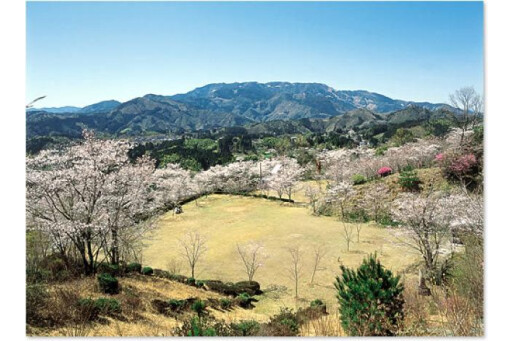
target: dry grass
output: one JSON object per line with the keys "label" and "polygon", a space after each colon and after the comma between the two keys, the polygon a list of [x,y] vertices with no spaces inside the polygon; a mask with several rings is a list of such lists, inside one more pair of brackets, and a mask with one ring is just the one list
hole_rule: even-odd
{"label": "dry grass", "polygon": [[[311,300],[319,298],[325,301],[329,307],[336,304],[333,282],[339,271],[339,261],[350,267],[357,267],[368,253],[377,252],[383,264],[393,271],[402,271],[418,261],[419,257],[408,248],[395,243],[395,238],[390,231],[372,224],[366,224],[361,233],[361,241],[351,245],[351,252],[346,252],[341,232],[341,223],[334,218],[312,216],[308,209],[287,204],[254,198],[223,195],[213,195],[199,200],[197,205],[193,202],[184,206],[184,213],[179,215],[167,214],[161,217],[158,228],[146,242],[147,246],[144,252],[144,263],[157,268],[164,268],[170,259],[180,257],[177,239],[190,230],[198,230],[208,237],[208,251],[196,271],[198,279],[220,279],[224,281],[237,281],[246,280],[241,261],[236,252],[236,244],[255,240],[264,244],[264,251],[268,256],[263,267],[257,271],[255,278],[264,289],[272,285],[286,286],[288,291],[260,296],[260,301],[250,313],[256,319],[277,313],[282,306],[297,308],[308,304]],[[290,265],[287,247],[299,245],[303,252],[303,269],[299,290],[300,299],[296,301],[292,292],[293,282],[287,275],[286,269]],[[315,285],[309,285],[314,258],[313,248],[319,244],[329,251],[322,264],[323,270],[318,272],[315,277]]]}
{"label": "dry grass", "polygon": [[305,324],[300,327],[299,334],[301,336],[347,336],[341,326],[339,312],[335,309],[329,312],[329,315],[322,316],[318,319],[309,321]]}
{"label": "dry grass", "polygon": [[[77,323],[68,323],[64,326],[56,328],[29,328],[27,335],[52,336],[172,336],[174,328],[180,326],[181,322],[173,318],[164,316],[156,312],[150,302],[155,299],[167,300],[171,298],[182,299],[196,297],[204,300],[210,298],[221,298],[219,294],[202,290],[183,284],[159,278],[139,275],[132,277],[120,277],[119,282],[122,289],[120,294],[109,297],[119,300],[123,311],[119,318],[105,317],[101,321],[90,323],[85,322]],[[51,310],[51,314],[55,315],[68,311],[78,298],[96,298],[108,296],[98,291],[95,278],[85,278],[72,281],[65,284],[53,285],[50,292],[50,303],[47,309]],[[71,294],[75,299],[72,301],[63,297],[62,292]]]}

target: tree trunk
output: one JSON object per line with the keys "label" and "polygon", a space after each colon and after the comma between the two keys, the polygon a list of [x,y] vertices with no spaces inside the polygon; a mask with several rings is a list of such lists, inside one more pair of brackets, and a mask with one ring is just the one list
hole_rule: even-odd
{"label": "tree trunk", "polygon": [[87,251],[89,260],[87,261],[89,262],[88,267],[88,274],[94,274],[95,272],[94,256],[92,250],[92,242],[89,235],[89,237],[87,240]]}
{"label": "tree trunk", "polygon": [[298,274],[296,274],[295,283],[295,298],[298,298]]}
{"label": "tree trunk", "polygon": [[119,263],[119,247],[118,234],[117,227],[114,227],[112,230],[112,256],[111,263],[114,265],[118,265]]}

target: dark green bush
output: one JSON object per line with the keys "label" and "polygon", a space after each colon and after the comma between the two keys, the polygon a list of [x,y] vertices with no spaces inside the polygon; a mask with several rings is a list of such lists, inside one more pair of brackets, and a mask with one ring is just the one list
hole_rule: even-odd
{"label": "dark green bush", "polygon": [[78,308],[77,312],[80,320],[87,321],[93,321],[97,319],[100,313],[100,309],[96,305],[94,300],[90,298],[86,298],[84,299],[79,299],[76,304],[77,308]]}
{"label": "dark green bush", "polygon": [[100,290],[104,293],[111,294],[115,294],[119,293],[119,284],[117,279],[111,275],[107,273],[103,273],[97,276]]}
{"label": "dark green bush", "polygon": [[107,273],[113,276],[118,276],[120,273],[120,269],[119,265],[116,265],[108,263],[100,263],[97,267],[97,272],[100,273]]}
{"label": "dark green bush", "polygon": [[135,272],[137,273],[141,273],[142,267],[140,263],[138,263],[132,262],[134,263],[129,263],[126,267],[126,272],[129,273]]}
{"label": "dark green bush", "polygon": [[286,307],[287,308],[281,308],[279,313],[271,317],[269,321],[266,326],[267,331],[266,334],[276,336],[297,336],[299,329],[299,322],[295,313],[291,309]]}
{"label": "dark green bush", "polygon": [[322,300],[318,299],[313,300],[310,304],[310,307],[315,307],[324,306],[325,304]]}
{"label": "dark green bush", "polygon": [[398,182],[402,189],[402,190],[409,191],[419,191],[421,182],[418,176],[416,171],[411,166],[407,166],[402,170],[400,171],[399,176]]}
{"label": "dark green bush", "polygon": [[342,275],[336,278],[335,286],[338,292],[337,296],[340,306],[340,316],[341,324],[346,333],[351,336],[390,336],[395,335],[403,318],[403,287],[399,276],[394,276],[391,271],[385,269],[376,258],[376,255],[370,255],[356,271],[341,266]]}
{"label": "dark green bush", "polygon": [[230,308],[232,304],[232,301],[229,299],[225,298],[221,298],[220,301],[221,308],[225,310]]}
{"label": "dark green bush", "polygon": [[142,269],[142,273],[143,275],[147,275],[148,276],[153,274],[153,269],[150,267],[145,267],[143,268]]}
{"label": "dark green bush", "polygon": [[237,301],[238,301],[240,306],[244,308],[246,308],[250,307],[252,300],[250,295],[244,292],[244,293],[239,294],[237,297]]}
{"label": "dark green bush", "polygon": [[170,299],[168,302],[169,306],[171,310],[176,311],[183,309],[185,307],[186,303],[184,300]]}
{"label": "dark green bush", "polygon": [[99,298],[95,300],[89,298],[85,298],[77,301],[77,305],[81,318],[90,321],[97,319],[100,314],[109,315],[113,315],[121,313],[121,306],[119,301],[115,299],[105,298]]}
{"label": "dark green bush", "polygon": [[354,185],[358,185],[363,184],[367,182],[367,178],[363,175],[359,174],[356,174],[352,176],[352,181]]}
{"label": "dark green bush", "polygon": [[243,320],[239,322],[231,324],[231,328],[235,331],[236,331],[236,335],[245,336],[257,336],[260,329],[260,325],[261,324],[256,321],[252,320]]}
{"label": "dark green bush", "polygon": [[389,148],[386,146],[380,146],[375,149],[375,155],[378,156],[383,156],[387,150]]}
{"label": "dark green bush", "polygon": [[196,282],[194,278],[190,277],[191,278],[187,278],[186,283],[190,285],[194,286]]}
{"label": "dark green bush", "polygon": [[251,296],[255,295],[259,295],[263,293],[261,290],[260,285],[258,282],[254,281],[242,281],[234,284],[235,290],[236,288],[237,293],[246,293]]}
{"label": "dark green bush", "polygon": [[199,280],[195,282],[196,287],[201,288],[203,288],[205,284],[204,283],[203,281],[199,281]]}
{"label": "dark green bush", "polygon": [[195,312],[196,312],[199,317],[200,317],[204,314],[206,307],[206,303],[201,300],[197,300],[192,304],[191,309]]}
{"label": "dark green bush", "polygon": [[121,313],[121,306],[119,301],[115,299],[107,298],[98,298],[98,299],[94,301],[94,306],[98,309],[100,313],[108,315],[119,313]]}
{"label": "dark green bush", "polygon": [[193,318],[184,322],[181,328],[177,328],[175,331],[176,335],[181,336],[216,336],[218,335],[214,326],[205,319],[201,319],[197,317],[193,317]]}

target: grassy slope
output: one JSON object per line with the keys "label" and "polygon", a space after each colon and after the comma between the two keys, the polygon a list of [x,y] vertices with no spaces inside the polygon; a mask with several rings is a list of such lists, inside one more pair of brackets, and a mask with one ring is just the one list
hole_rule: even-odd
{"label": "grassy slope", "polygon": [[[221,195],[213,195],[198,201],[198,205],[193,202],[185,205],[183,214],[179,215],[167,214],[161,217],[158,227],[148,241],[144,254],[144,263],[164,270],[170,259],[180,257],[177,239],[189,230],[198,230],[208,236],[208,251],[199,266],[196,277],[200,279],[220,279],[226,281],[238,281],[246,279],[242,265],[236,252],[236,244],[255,240],[263,243],[268,257],[263,267],[259,269],[255,277],[264,289],[273,284],[286,286],[288,290],[284,293],[264,295],[251,313],[254,318],[260,319],[276,312],[283,306],[295,307],[305,305],[317,297],[326,301],[329,307],[335,307],[335,291],[333,287],[334,278],[339,272],[338,257],[346,266],[357,267],[368,253],[377,251],[383,264],[394,271],[401,271],[418,261],[419,257],[406,247],[397,245],[391,231],[368,223],[362,230],[360,243],[354,243],[350,252],[346,252],[345,244],[341,234],[341,223],[334,218],[312,216],[308,209],[262,199]],[[298,244],[304,252],[303,276],[300,282],[299,295],[302,300],[296,301],[293,297],[293,282],[287,275],[287,269],[290,265],[288,252],[286,248]],[[313,257],[313,248],[317,245],[323,245],[329,252],[322,265],[325,269],[317,273],[314,286],[309,286]],[[184,265],[183,272],[188,274],[188,270]]]}
{"label": "grassy slope", "polygon": [[[98,291],[96,278],[90,277],[75,280],[61,284],[52,285],[50,293],[56,304],[50,305],[52,309],[66,309],[70,307],[61,307],[60,290],[76,292],[83,298],[93,298],[106,297],[118,299],[123,310],[122,318],[107,318],[108,323],[95,323],[77,328],[71,326],[58,328],[31,328],[27,335],[64,336],[171,336],[174,329],[181,324],[177,320],[157,313],[151,305],[151,301],[155,299],[167,300],[171,298],[184,299],[191,297],[196,297],[204,300],[208,298],[219,298],[224,297],[216,293],[204,291],[181,283],[158,278],[139,275],[132,275],[132,277],[118,277],[122,290],[118,295],[106,295]],[[140,303],[135,308],[131,308],[130,301],[133,297],[140,299]],[[233,313],[243,308],[235,308]]]}
{"label": "grassy slope", "polygon": [[[444,190],[449,189],[452,187],[445,178],[443,178],[440,168],[425,168],[416,170],[418,177],[422,183],[421,186],[426,189],[428,184],[432,184],[435,190]],[[401,192],[399,184],[398,186],[399,173],[395,173],[387,177],[380,179],[376,179],[365,184],[353,186],[360,194],[373,190],[371,188],[381,182],[387,185],[390,190],[390,202],[398,194]],[[305,190],[307,186],[317,187],[319,186],[325,191],[327,184],[327,180],[315,181],[311,180],[302,182],[296,186],[292,198],[295,202],[306,203],[309,201],[305,194]],[[268,195],[274,196],[278,197],[276,191],[269,191]],[[257,191],[256,193],[261,193]]]}
{"label": "grassy slope", "polygon": [[[173,216],[172,212],[161,217],[158,225],[147,245],[144,255],[144,264],[164,269],[171,258],[180,258],[176,239],[190,229],[197,229],[208,235],[208,251],[199,267],[198,278],[237,281],[246,279],[236,251],[236,244],[254,240],[263,242],[268,259],[256,275],[255,280],[259,281],[264,289],[273,284],[287,286],[286,292],[271,292],[260,297],[255,309],[249,310],[238,308],[228,311],[209,311],[212,315],[227,322],[252,319],[264,322],[282,306],[295,308],[306,305],[315,298],[320,298],[327,302],[330,315],[312,321],[301,327],[300,335],[306,336],[323,335],[344,335],[339,323],[335,293],[332,284],[339,271],[338,256],[345,265],[356,267],[367,253],[376,251],[383,264],[392,270],[400,272],[419,261],[419,256],[406,247],[396,245],[392,231],[369,223],[362,230],[360,243],[354,243],[350,252],[346,252],[341,233],[341,223],[334,218],[312,216],[307,208],[255,198],[232,196],[215,195],[184,205],[185,214]],[[180,324],[177,320],[158,314],[150,304],[152,299],[219,298],[218,294],[163,279],[136,276],[132,278],[119,278],[123,291],[114,297],[121,302],[123,309],[123,319],[108,318],[108,323],[94,323],[85,330],[71,327],[52,329],[31,328],[28,334],[37,335],[68,336],[81,335],[100,336],[171,336],[174,328]],[[301,300],[293,299],[292,280],[285,274],[289,264],[289,256],[285,248],[292,245],[301,245],[304,252],[303,272],[299,292]],[[78,290],[80,296],[96,298],[106,296],[98,292],[95,278],[85,278],[68,283],[52,286],[53,295],[58,296],[58,289]],[[329,251],[322,265],[324,269],[317,273],[314,287],[309,284],[313,259],[312,250],[317,245],[324,245]],[[437,169],[426,169],[417,171],[424,183],[434,178],[436,188],[441,189],[447,185],[440,179]],[[390,186],[393,197],[398,191],[396,183],[398,175],[393,175],[382,180]],[[134,295],[141,299],[141,305],[135,310],[130,311],[129,298]],[[416,282],[415,273],[405,275],[404,279],[408,288],[413,288]],[[299,201],[305,201],[302,183],[293,197]],[[375,182],[355,187],[361,190],[370,190]],[[184,264],[182,273],[188,274],[188,270]]]}

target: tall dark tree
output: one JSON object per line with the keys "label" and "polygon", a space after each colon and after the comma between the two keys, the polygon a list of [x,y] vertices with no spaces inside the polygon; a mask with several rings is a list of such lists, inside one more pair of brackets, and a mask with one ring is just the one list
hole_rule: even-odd
{"label": "tall dark tree", "polygon": [[349,269],[344,266],[340,267],[342,272],[341,277],[336,277],[335,286],[338,292],[337,296],[339,303],[340,318],[342,326],[346,333],[351,336],[390,336],[395,335],[403,318],[403,286],[399,276],[394,276],[392,272],[384,268],[377,259],[375,255],[371,255],[364,260],[360,267],[356,270]]}

